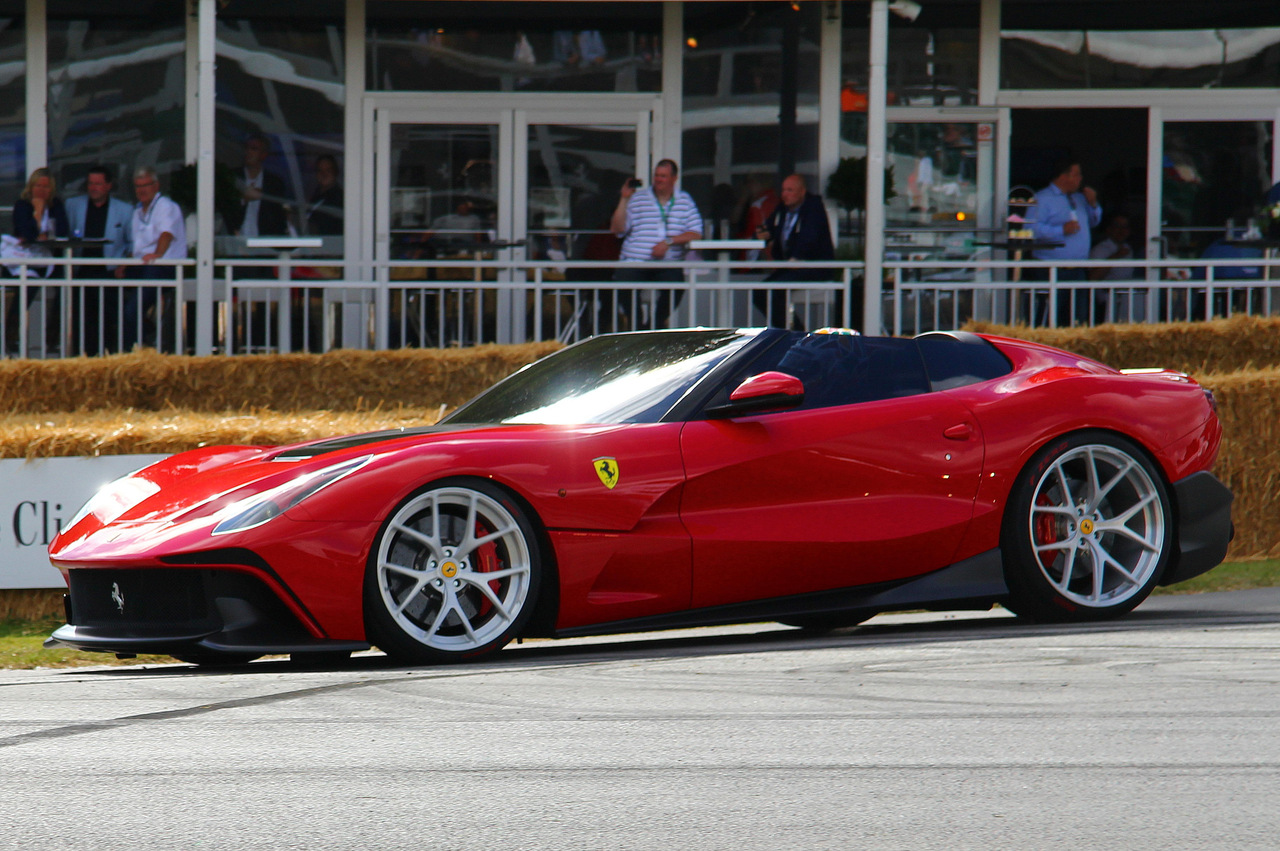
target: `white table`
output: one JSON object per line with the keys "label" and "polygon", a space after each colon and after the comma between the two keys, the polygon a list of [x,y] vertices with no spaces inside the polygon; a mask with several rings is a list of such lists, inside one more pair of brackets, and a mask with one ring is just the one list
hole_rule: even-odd
{"label": "white table", "polygon": [[[699,239],[688,242],[689,249],[700,251],[714,251],[718,253],[717,260],[726,261],[732,260],[731,252],[738,251],[762,250],[767,244],[766,240],[756,239]],[[716,298],[714,311],[716,323],[728,327],[734,325],[732,300],[727,298],[722,299]],[[716,278],[719,283],[727,286],[730,279],[730,270],[727,266],[719,269]]]}
{"label": "white table", "polygon": [[[248,237],[245,241],[246,248],[276,250],[282,264],[278,268],[278,278],[282,281],[289,281],[291,277],[291,268],[287,265],[293,251],[302,248],[319,248],[323,246],[323,237]],[[291,286],[281,286],[276,294],[278,309],[277,321],[278,327],[278,349],[282,352],[292,351],[290,311]]]}

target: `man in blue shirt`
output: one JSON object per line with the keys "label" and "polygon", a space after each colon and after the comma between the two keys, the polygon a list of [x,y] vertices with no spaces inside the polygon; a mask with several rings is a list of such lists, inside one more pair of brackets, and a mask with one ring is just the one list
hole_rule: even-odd
{"label": "man in blue shirt", "polygon": [[[1079,162],[1067,160],[1058,165],[1053,182],[1036,194],[1035,220],[1033,228],[1037,241],[1064,243],[1061,248],[1035,250],[1036,259],[1054,261],[1088,259],[1091,247],[1091,229],[1099,224],[1102,212],[1096,193],[1091,187],[1083,186],[1082,170]],[[1079,280],[1084,277],[1081,269],[1059,271],[1059,279]],[[1074,273],[1069,279],[1066,272]]]}
{"label": "man in blue shirt", "polygon": [[[1091,247],[1091,230],[1099,224],[1102,213],[1095,190],[1085,185],[1079,161],[1067,159],[1057,164],[1054,178],[1047,187],[1036,193],[1033,229],[1037,241],[1062,243],[1060,247],[1035,250],[1034,255],[1036,259],[1060,264],[1064,261],[1089,259]],[[1086,277],[1084,268],[1058,267],[1057,277],[1058,281],[1084,281]],[[1076,300],[1076,320],[1088,321],[1088,290],[1079,290]],[[1062,292],[1058,301],[1059,324],[1070,324],[1073,317],[1068,316],[1070,300]],[[1043,281],[1047,276],[1037,275]]]}

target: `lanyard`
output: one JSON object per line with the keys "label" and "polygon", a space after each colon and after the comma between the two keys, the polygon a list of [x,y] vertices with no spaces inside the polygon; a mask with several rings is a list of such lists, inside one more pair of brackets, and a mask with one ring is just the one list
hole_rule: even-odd
{"label": "lanyard", "polygon": [[675,200],[674,192],[664,207],[663,203],[657,199],[656,192],[654,198],[656,204],[663,224],[663,229],[665,234],[670,235],[668,225],[669,215],[673,208]]}
{"label": "lanyard", "polygon": [[149,206],[144,206],[140,203],[138,204],[139,216],[140,222],[145,226],[149,225],[154,214],[158,202],[161,196],[158,192]]}

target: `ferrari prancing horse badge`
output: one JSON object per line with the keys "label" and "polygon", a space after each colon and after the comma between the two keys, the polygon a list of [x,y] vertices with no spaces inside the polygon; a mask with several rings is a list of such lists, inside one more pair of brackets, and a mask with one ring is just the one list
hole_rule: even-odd
{"label": "ferrari prancing horse badge", "polygon": [[617,484],[619,477],[619,471],[618,464],[615,458],[611,457],[602,457],[593,460],[593,465],[600,480],[607,488],[612,490]]}

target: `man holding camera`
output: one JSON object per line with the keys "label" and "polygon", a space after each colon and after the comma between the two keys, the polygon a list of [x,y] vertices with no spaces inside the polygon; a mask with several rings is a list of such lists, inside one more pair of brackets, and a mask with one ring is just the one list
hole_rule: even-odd
{"label": "man holding camera", "polygon": [[[693,198],[686,192],[676,189],[678,167],[674,161],[664,158],[654,167],[652,187],[645,189],[638,180],[628,180],[621,189],[619,202],[611,218],[611,230],[623,240],[620,259],[630,264],[616,270],[614,280],[620,282],[655,282],[683,285],[682,269],[668,263],[685,259],[688,242],[702,237],[702,220]],[[658,290],[647,326],[655,328],[669,317],[670,289]],[[639,320],[635,310],[639,307],[634,291],[619,290],[617,294],[618,308],[624,315]]]}

